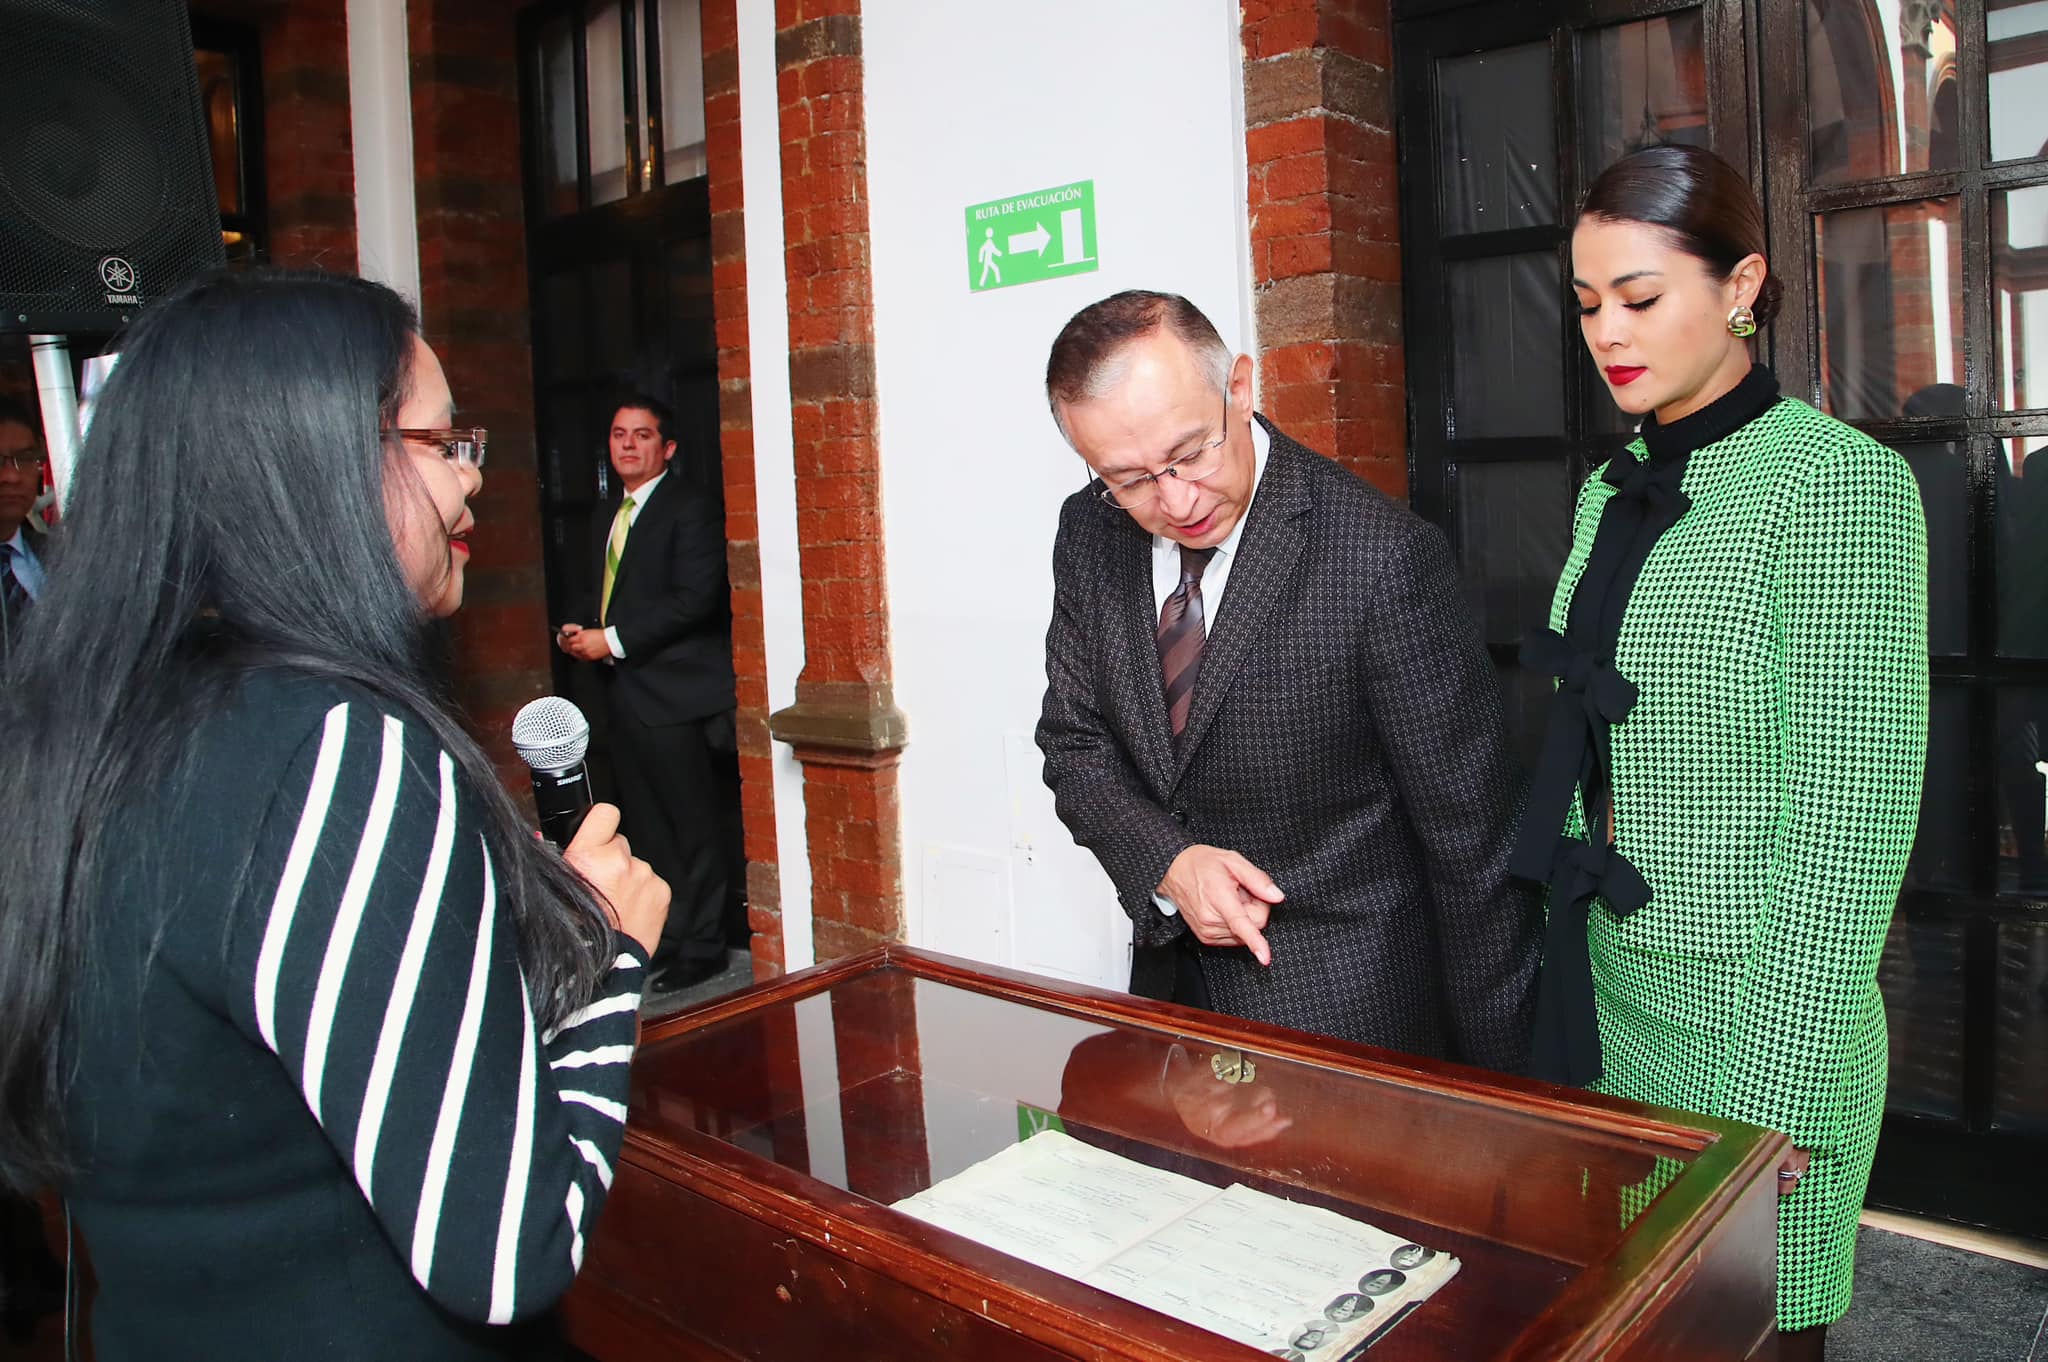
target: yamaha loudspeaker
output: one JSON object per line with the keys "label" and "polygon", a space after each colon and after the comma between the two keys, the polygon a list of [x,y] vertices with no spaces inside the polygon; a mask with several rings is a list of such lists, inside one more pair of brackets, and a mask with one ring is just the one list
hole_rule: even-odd
{"label": "yamaha loudspeaker", "polygon": [[184,0],[0,0],[0,270],[0,332],[111,332],[191,274],[223,263],[221,227]]}

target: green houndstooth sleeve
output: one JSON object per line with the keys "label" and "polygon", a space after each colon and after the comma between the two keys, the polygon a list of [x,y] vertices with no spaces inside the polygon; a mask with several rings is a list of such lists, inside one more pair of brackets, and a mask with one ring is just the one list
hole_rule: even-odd
{"label": "green houndstooth sleeve", "polygon": [[1917,820],[1927,728],[1926,557],[1924,520],[1914,481],[1902,458],[1860,437],[1819,463],[1791,506],[1783,540],[1776,625],[1782,642],[1784,777],[1759,914],[1732,1009],[1714,1107],[1719,1113],[1785,1131],[1802,1145],[1826,1137],[1838,1118],[1836,1088],[1825,1077],[1849,1062],[1843,1051],[1868,1025],[1880,952],[1899,891]]}

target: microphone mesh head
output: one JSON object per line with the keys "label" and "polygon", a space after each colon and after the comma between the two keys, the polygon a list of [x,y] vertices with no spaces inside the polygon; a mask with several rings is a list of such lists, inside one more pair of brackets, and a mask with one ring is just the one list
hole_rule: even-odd
{"label": "microphone mesh head", "polygon": [[514,718],[512,738],[517,754],[531,768],[538,771],[562,771],[582,761],[588,748],[590,732],[586,718],[573,702],[558,696],[545,696],[527,703]]}

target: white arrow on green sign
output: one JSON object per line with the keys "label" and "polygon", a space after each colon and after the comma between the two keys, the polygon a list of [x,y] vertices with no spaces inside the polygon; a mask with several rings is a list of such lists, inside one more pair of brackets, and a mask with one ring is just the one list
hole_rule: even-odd
{"label": "white arrow on green sign", "polygon": [[979,292],[1098,269],[1093,181],[1086,180],[970,206],[965,210],[969,290]]}

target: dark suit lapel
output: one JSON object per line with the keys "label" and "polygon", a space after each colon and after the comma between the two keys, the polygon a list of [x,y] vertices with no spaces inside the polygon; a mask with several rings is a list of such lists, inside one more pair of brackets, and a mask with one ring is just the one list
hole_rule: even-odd
{"label": "dark suit lapel", "polygon": [[1174,751],[1173,779],[1177,781],[1212,723],[1236,677],[1280,606],[1305,544],[1303,520],[1310,508],[1304,451],[1267,424],[1271,442],[1267,461],[1229,572],[1221,605],[1210,627],[1193,696],[1188,725]]}

